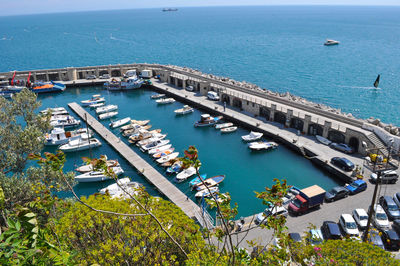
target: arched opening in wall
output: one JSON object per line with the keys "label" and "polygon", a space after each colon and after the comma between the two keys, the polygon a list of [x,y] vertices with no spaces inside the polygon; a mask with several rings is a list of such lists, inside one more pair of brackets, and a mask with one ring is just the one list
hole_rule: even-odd
{"label": "arched opening in wall", "polygon": [[354,152],[358,152],[359,142],[358,138],[354,137],[351,137],[349,141],[349,146],[353,148]]}
{"label": "arched opening in wall", "polygon": [[315,124],[310,124],[308,130],[308,134],[311,135],[318,135],[322,136],[323,132],[323,129],[321,125]]}
{"label": "arched opening in wall", "polygon": [[183,81],[181,79],[177,79],[178,82],[177,83],[178,87],[183,87]]}
{"label": "arched opening in wall", "polygon": [[330,130],[328,133],[328,139],[332,141],[333,142],[339,143],[343,143],[345,142],[345,138],[344,134],[343,134],[340,132],[336,130]]}
{"label": "arched opening in wall", "polygon": [[170,84],[175,85],[175,78],[174,77],[170,77]]}
{"label": "arched opening in wall", "polygon": [[259,109],[259,116],[266,118],[267,122],[270,118],[270,110],[268,108],[261,106]]}
{"label": "arched opening in wall", "polygon": [[59,80],[59,76],[58,73],[51,73],[53,74],[49,74],[49,79],[52,81],[58,81]]}
{"label": "arched opening in wall", "polygon": [[38,74],[37,76],[37,80],[40,81],[46,81],[46,75],[42,74]]}
{"label": "arched opening in wall", "polygon": [[290,123],[290,127],[298,130],[303,131],[303,128],[304,124],[303,120],[302,120],[298,118],[291,118]]}
{"label": "arched opening in wall", "polygon": [[197,91],[200,91],[200,83],[197,83]]}
{"label": "arched opening in wall", "polygon": [[111,72],[111,76],[114,77],[118,77],[122,76],[120,70],[112,70]]}
{"label": "arched opening in wall", "polygon": [[233,101],[232,105],[234,106],[232,107],[242,108],[242,101],[240,99],[236,98],[234,98]]}
{"label": "arched opening in wall", "polygon": [[223,93],[221,97],[222,101],[222,102],[226,102],[228,106],[229,104],[230,106],[230,99],[228,95],[224,94]]}
{"label": "arched opening in wall", "polygon": [[100,71],[99,72],[99,76],[103,76],[105,74],[109,74],[107,70],[102,70]]}
{"label": "arched opening in wall", "polygon": [[286,123],[286,118],[285,114],[284,114],[281,112],[275,112],[274,117],[274,121],[279,123],[284,124]]}

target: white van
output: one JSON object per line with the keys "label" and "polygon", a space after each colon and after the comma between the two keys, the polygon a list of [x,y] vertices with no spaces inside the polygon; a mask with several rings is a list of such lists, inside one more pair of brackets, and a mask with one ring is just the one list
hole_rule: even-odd
{"label": "white van", "polygon": [[209,91],[207,95],[207,98],[214,101],[219,101],[220,98],[219,97],[217,93],[213,91]]}

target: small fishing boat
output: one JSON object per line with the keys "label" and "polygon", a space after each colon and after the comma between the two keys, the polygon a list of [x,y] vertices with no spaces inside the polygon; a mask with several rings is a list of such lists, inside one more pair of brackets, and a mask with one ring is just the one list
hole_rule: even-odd
{"label": "small fishing boat", "polygon": [[223,128],[220,130],[222,134],[223,133],[229,133],[233,132],[237,130],[237,127],[235,126],[231,126],[233,127],[229,127]]}
{"label": "small fishing boat", "polygon": [[232,127],[233,125],[233,123],[227,122],[229,123],[224,123],[215,125],[216,130],[217,129],[221,129],[229,127]]}
{"label": "small fishing boat", "polygon": [[65,85],[61,83],[57,83],[52,81],[48,82],[42,82],[34,83],[31,89],[32,92],[37,93],[56,92],[61,92],[65,90],[66,88],[66,86]]}
{"label": "small fishing boat", "polygon": [[67,144],[65,144],[62,145],[58,148],[62,151],[65,152],[72,152],[84,150],[88,150],[88,149],[97,147],[101,146],[101,142],[98,139],[94,138],[90,138],[89,140],[84,138],[80,138],[69,141]]}
{"label": "small fishing boat", "polygon": [[110,123],[109,126],[112,128],[116,128],[124,125],[128,123],[130,123],[131,118],[129,117],[125,117],[127,118],[124,118],[120,120],[115,121]]}
{"label": "small fishing boat", "polygon": [[85,100],[81,101],[81,105],[84,106],[89,106],[89,105],[98,103],[105,102],[105,101],[104,97],[100,97],[102,96],[98,94],[94,95],[92,95],[92,98],[88,100]]}
{"label": "small fishing boat", "polygon": [[375,88],[378,88],[380,80],[380,74],[378,74],[378,75],[373,85],[374,85]]}
{"label": "small fishing boat", "polygon": [[109,112],[103,113],[98,116],[99,119],[102,120],[110,118],[115,116],[118,115],[118,112],[114,111],[116,112]]}
{"label": "small fishing boat", "polygon": [[154,141],[142,146],[141,147],[140,149],[145,152],[149,151],[148,150],[156,148],[167,145],[170,141],[171,140],[158,140]]}
{"label": "small fishing boat", "polygon": [[263,150],[267,150],[276,149],[278,146],[278,144],[274,142],[263,141],[259,141],[257,142],[253,142],[249,143],[248,147],[253,150],[258,150],[256,151]]}
{"label": "small fishing boat", "polygon": [[[207,178],[207,174],[204,174],[200,175],[200,177],[197,177],[193,179],[189,182],[189,186],[192,187],[200,183],[202,178],[202,180],[205,180]],[[200,178],[201,176],[201,180]]]}
{"label": "small fishing boat", "polygon": [[327,39],[324,44],[325,46],[338,45],[340,42],[339,41]]}
{"label": "small fishing boat", "polygon": [[69,115],[69,112],[63,107],[57,107],[53,108],[48,108],[44,110],[40,111],[40,114],[45,115],[49,113],[51,113],[51,115]]}
{"label": "small fishing boat", "polygon": [[[215,194],[219,192],[219,188],[217,186],[215,187],[209,188],[209,190],[207,189],[205,189],[196,193],[195,196],[196,198],[209,197],[212,195],[210,194]],[[210,189],[211,193],[209,191]]]}
{"label": "small fishing boat", "polygon": [[315,136],[317,140],[321,143],[325,145],[328,145],[329,146],[332,142],[329,140],[319,135],[317,135]]}
{"label": "small fishing boat", "polygon": [[65,116],[52,116],[50,121],[50,125],[54,127],[62,127],[66,128],[78,126],[80,125],[81,121],[76,119],[72,116],[66,115],[68,116],[63,115]]}
{"label": "small fishing boat", "polygon": [[97,115],[104,113],[113,111],[118,110],[118,106],[116,105],[107,105],[105,106],[104,106],[96,108],[96,114],[99,114]]}
{"label": "small fishing boat", "polygon": [[65,131],[64,128],[57,127],[51,130],[51,132],[46,134],[45,137],[45,145],[60,145],[68,143],[69,141],[78,137],[82,137],[83,134],[87,134],[83,137],[89,138],[87,137],[92,137],[93,132],[84,128],[72,131]]}
{"label": "small fishing boat", "polygon": [[174,149],[175,150],[174,148],[169,148],[171,149],[168,149],[164,151],[157,153],[156,153],[152,155],[154,157],[152,158],[158,159],[165,156],[170,154],[173,153]]}
{"label": "small fishing boat", "polygon": [[99,193],[103,194],[107,194],[108,193],[111,197],[112,198],[129,198],[129,195],[135,195],[138,193],[138,189],[142,186],[141,184],[130,180],[129,178],[122,178],[117,180],[117,183],[112,184],[104,188],[100,189]]}
{"label": "small fishing boat", "polygon": [[149,120],[131,120],[131,123],[136,124],[142,126],[148,125],[147,124],[151,121]]}
{"label": "small fishing boat", "polygon": [[165,94],[154,94],[149,97],[152,99],[159,99],[165,97]]}
{"label": "small fishing boat", "polygon": [[251,131],[250,134],[242,136],[242,139],[245,141],[254,141],[262,138],[263,134],[264,133],[255,132]]}
{"label": "small fishing boat", "polygon": [[182,115],[194,112],[194,108],[193,108],[188,105],[184,105],[183,108],[178,109],[174,111],[176,115]]}
{"label": "small fishing boat", "polygon": [[[225,175],[216,175],[218,176],[211,177],[207,179],[202,182],[200,182],[193,186],[193,189],[197,190],[195,191],[200,191],[204,190],[208,187],[210,188],[213,187],[217,186],[225,179]],[[207,187],[206,186],[207,184]]]}
{"label": "small fishing boat", "polygon": [[[93,165],[91,164],[85,164],[75,169],[75,171],[82,173],[85,173],[93,171]],[[106,162],[106,166],[109,167],[114,167],[119,166],[119,164],[117,160],[107,160]]]}
{"label": "small fishing boat", "polygon": [[181,170],[183,163],[182,161],[178,161],[176,162],[171,166],[167,168],[166,173],[169,174],[177,173]]}
{"label": "small fishing boat", "polygon": [[194,167],[190,167],[186,169],[185,169],[176,175],[176,181],[179,183],[184,181],[195,174],[196,174],[196,168]]}
{"label": "small fishing boat", "polygon": [[150,155],[164,151],[171,148],[172,146],[172,144],[169,144],[155,148],[149,150],[148,152]]}
{"label": "small fishing boat", "polygon": [[90,108],[96,109],[105,105],[105,102],[101,102],[99,103],[94,103],[89,105]]}
{"label": "small fishing boat", "polygon": [[201,117],[202,118],[193,125],[196,127],[212,126],[215,125],[221,118],[222,120],[222,116],[217,117],[213,117],[208,114],[202,114]]}
{"label": "small fishing boat", "polygon": [[[78,183],[97,182],[108,180],[112,178],[113,177],[108,176],[106,172],[104,171],[93,171],[85,173],[75,176],[75,181],[80,182]],[[115,166],[117,167],[111,167],[111,169],[114,173],[116,176],[120,175],[124,173],[123,169],[119,166]]]}
{"label": "small fishing boat", "polygon": [[174,103],[175,101],[175,99],[171,98],[164,98],[156,100],[156,103],[159,104],[165,104]]}
{"label": "small fishing boat", "polygon": [[175,152],[173,153],[168,155],[156,160],[157,163],[162,164],[167,162],[178,157],[179,153],[180,152]]}

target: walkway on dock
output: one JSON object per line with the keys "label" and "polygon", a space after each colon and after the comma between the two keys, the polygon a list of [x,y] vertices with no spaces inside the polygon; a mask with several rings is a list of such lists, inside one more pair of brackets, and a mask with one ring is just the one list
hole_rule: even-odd
{"label": "walkway on dock", "polygon": [[83,109],[81,106],[74,102],[67,105],[79,116],[84,120],[87,120],[88,125],[92,128],[105,140],[124,158],[135,168],[152,184],[156,187],[158,191],[167,197],[170,201],[176,205],[189,217],[197,220],[204,228],[205,224],[209,229],[211,225],[211,220],[202,218],[202,209],[190,199],[174,185],[169,181],[148,163],[137,154],[126,144],[117,137],[96,119]]}

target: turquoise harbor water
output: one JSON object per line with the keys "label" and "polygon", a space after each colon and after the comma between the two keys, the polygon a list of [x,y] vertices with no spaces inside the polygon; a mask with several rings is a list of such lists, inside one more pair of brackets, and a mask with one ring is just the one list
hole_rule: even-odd
{"label": "turquoise harbor water", "polygon": [[[183,151],[191,145],[195,145],[199,151],[200,159],[203,164],[200,170],[201,173],[206,173],[209,177],[225,173],[227,179],[219,186],[222,192],[230,192],[234,201],[239,203],[239,215],[250,215],[263,209],[263,205],[255,196],[254,191],[262,192],[266,186],[270,186],[274,178],[286,178],[289,183],[301,188],[314,184],[318,184],[327,189],[337,184],[336,180],[326,175],[312,165],[310,161],[292,152],[282,145],[276,150],[268,152],[252,152],[241,139],[242,135],[248,134],[247,130],[239,128],[236,132],[229,134],[222,134],[213,127],[194,128],[193,123],[199,119],[201,112],[197,110],[193,113],[183,116],[175,116],[174,110],[183,107],[182,103],[177,102],[166,105],[157,105],[150,97],[152,91],[143,89],[130,92],[109,92],[98,87],[89,88],[67,89],[63,94],[54,94],[40,95],[43,107],[66,106],[70,102],[89,99],[92,95],[101,92],[108,104],[117,104],[119,108],[119,114],[116,120],[129,116],[133,119],[142,120],[151,119],[152,130],[158,128],[168,134],[166,139],[170,140],[176,151],[183,155]],[[125,171],[125,175],[130,177],[134,180],[143,183],[151,194],[158,195],[153,187],[137,174],[136,170],[132,168],[102,139],[102,147],[92,150],[93,157],[107,154],[109,158],[118,158]],[[78,184],[75,188],[79,195],[90,195],[113,181],[87,184]],[[65,170],[70,171],[82,163],[81,157],[90,155],[89,151],[74,153],[67,153],[67,162]],[[135,145],[131,147],[159,171],[163,174],[165,169],[159,166],[148,155],[141,152]],[[176,184],[182,191],[195,200],[193,192],[189,189],[188,182]],[[113,133],[127,141],[120,133],[119,129],[114,129]],[[54,152],[56,148],[47,147],[46,151]],[[106,120],[101,123],[108,127],[110,120]],[[93,116],[95,111],[87,108]],[[172,181],[174,176],[166,177]]]}

